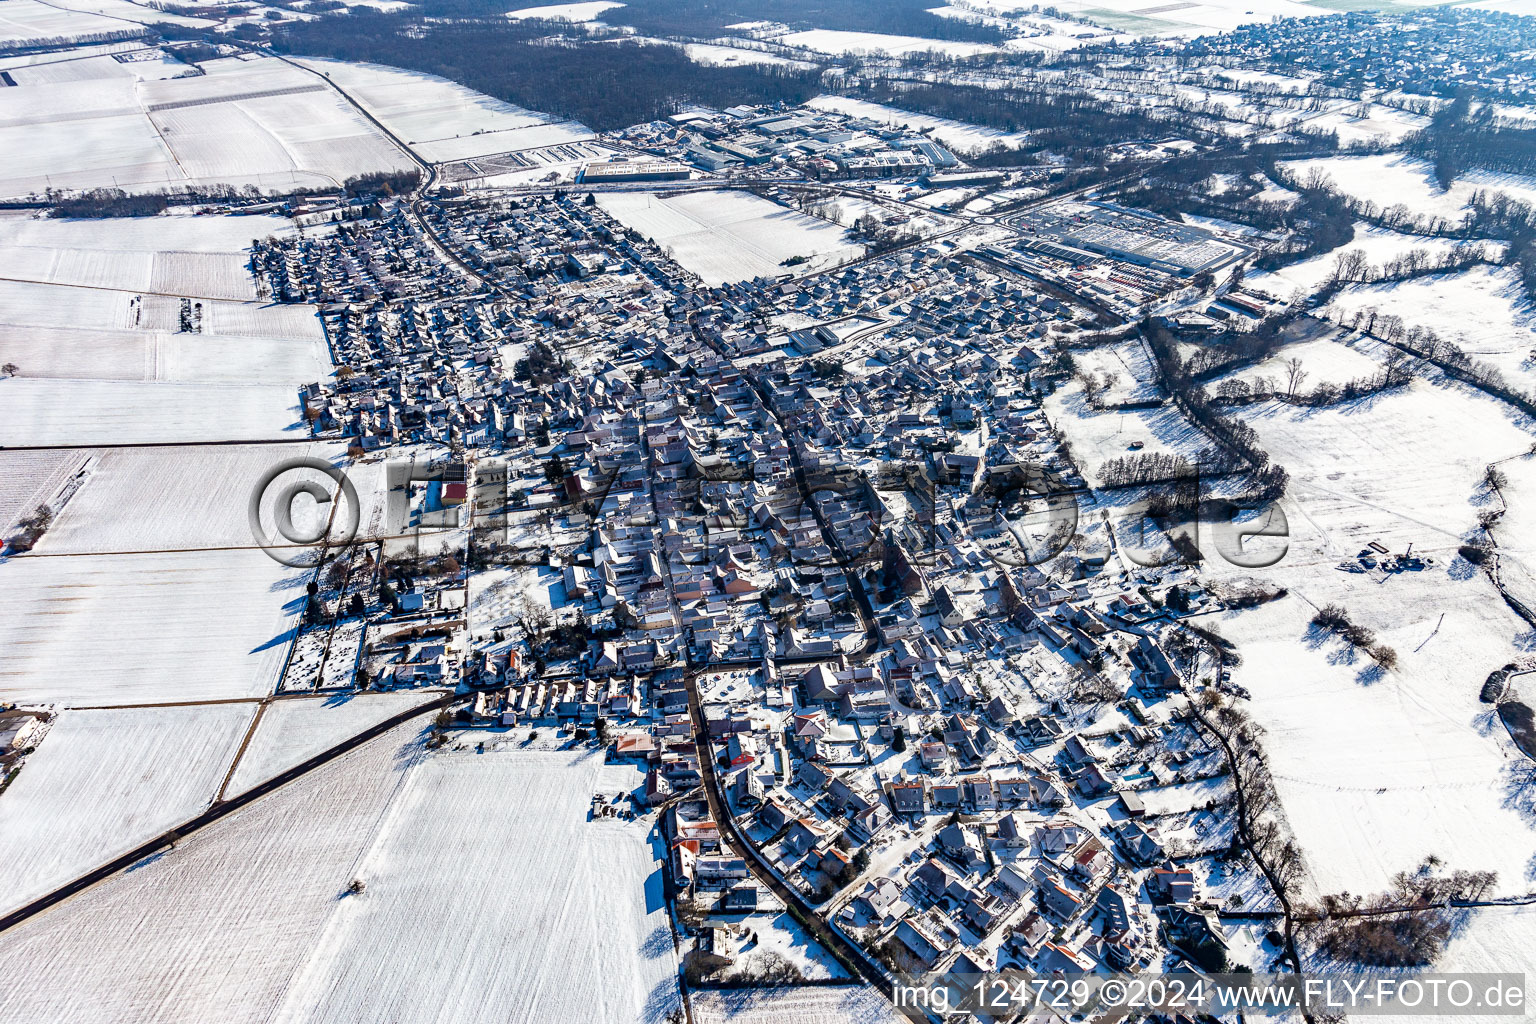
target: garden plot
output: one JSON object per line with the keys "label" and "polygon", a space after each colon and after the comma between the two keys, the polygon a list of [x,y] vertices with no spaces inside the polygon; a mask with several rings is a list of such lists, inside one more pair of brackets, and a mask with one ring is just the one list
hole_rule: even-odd
{"label": "garden plot", "polygon": [[253,703],[236,703],[193,707],[63,711],[0,802],[0,912],[10,911],[196,815],[212,801],[256,709]]}
{"label": "garden plot", "polygon": [[[0,988],[0,1020],[67,1020],[83,1024],[133,1021],[142,1024],[178,1024],[185,1021],[270,1021],[290,981],[313,951],[315,940],[355,874],[356,862],[377,836],[381,820],[419,745],[420,726],[411,722],[351,752],[286,787],[181,840],[173,850],[151,857],[51,910],[0,935],[0,959],[6,964],[7,984]],[[434,916],[444,929],[457,928],[458,922]],[[424,922],[414,922],[408,934],[421,937]]]}
{"label": "garden plot", "polygon": [[822,986],[700,991],[689,993],[694,1024],[890,1024],[903,1019],[878,992],[863,986]]}
{"label": "garden plot", "polygon": [[426,160],[441,161],[591,139],[594,133],[580,125],[532,112],[435,76],[377,65],[314,59],[307,59],[301,63],[327,75],[399,138],[417,149]]}
{"label": "garden plot", "polygon": [[805,105],[815,109],[831,111],[849,116],[866,118],[885,124],[902,127],[929,134],[939,142],[962,153],[975,153],[1000,145],[1013,147],[1024,144],[1028,133],[1005,131],[903,110],[881,104],[840,96],[822,95],[811,100]]}
{"label": "garden plot", "polygon": [[688,193],[665,199],[649,193],[606,193],[599,196],[598,204],[627,227],[649,238],[669,252],[677,262],[710,285],[788,273],[783,261],[797,256],[811,258],[798,269],[819,270],[862,254],[862,247],[848,242],[842,228],[744,192],[710,191]]}
{"label": "garden plot", "polygon": [[1314,168],[1320,169],[1332,179],[1339,192],[1357,199],[1372,202],[1383,210],[1402,203],[1415,215],[1460,221],[1467,211],[1467,206],[1475,192],[1502,192],[1521,202],[1536,203],[1536,179],[1519,175],[1473,170],[1459,176],[1448,190],[1439,189],[1431,164],[1424,160],[1400,154],[1338,157],[1288,162],[1282,165],[1294,180],[1305,181]]}
{"label": "garden plot", "polygon": [[235,385],[85,380],[0,378],[0,445],[35,446],[66,444],[133,444],[225,440],[278,440],[288,435],[304,436],[296,390],[290,385]]}
{"label": "garden plot", "polygon": [[[1263,743],[1281,803],[1306,860],[1316,893],[1373,893],[1387,888],[1394,873],[1413,870],[1431,855],[1441,858],[1445,870],[1495,870],[1501,894],[1529,890],[1529,865],[1536,854],[1536,819],[1511,796],[1512,769],[1520,760],[1503,727],[1477,696],[1485,675],[1516,656],[1514,640],[1526,630],[1482,575],[1438,568],[1379,579],[1284,562],[1265,574],[1293,591],[1291,596],[1263,607],[1204,620],[1237,644],[1244,662],[1233,670],[1233,680],[1252,694],[1247,708],[1266,733]],[[1377,671],[1368,657],[1308,625],[1314,609],[1326,603],[1339,603],[1401,656],[1394,672]]]}
{"label": "garden plot", "polygon": [[644,780],[639,770],[605,765],[597,751],[527,751],[496,734],[467,733],[459,743],[424,758],[411,769],[376,842],[354,870],[367,889],[358,897],[337,901],[324,931],[315,935],[314,954],[290,986],[278,1021],[500,1021],[512,1006],[527,1020],[658,1021],[679,1004],[677,964],[663,891],[661,853],[649,841],[650,823],[588,820],[593,794],[635,790]]}
{"label": "garden plot", "polygon": [[132,78],[109,78],[0,89],[0,147],[10,158],[0,176],[0,196],[25,195],[53,188],[120,187],[130,189],[161,189],[178,185],[224,183],[287,191],[297,186],[333,187],[353,175],[410,167],[410,159],[319,78],[271,58],[208,62],[209,75],[139,82]]}
{"label": "garden plot", "polygon": [[439,696],[437,691],[404,691],[384,694],[357,694],[346,697],[307,697],[275,700],[264,709],[256,729],[231,778],[225,796],[233,797],[326,750],[394,715]]}
{"label": "garden plot", "polygon": [[0,571],[0,604],[10,610],[0,621],[0,700],[96,706],[261,696],[276,688],[293,627],[304,603],[306,575],[277,563],[259,549],[62,557],[32,555],[11,558]]}
{"label": "garden plot", "polygon": [[1245,286],[1282,300],[1287,301],[1299,290],[1309,295],[1317,291],[1333,272],[1341,255],[1351,250],[1359,250],[1364,253],[1369,264],[1378,269],[1391,260],[1405,255],[1414,249],[1422,249],[1438,257],[1456,248],[1453,240],[1409,235],[1375,227],[1364,222],[1356,222],[1353,241],[1335,250],[1273,270],[1250,273],[1245,279]]}
{"label": "garden plot", "polygon": [[968,57],[983,53],[997,52],[998,47],[987,44],[936,40],[917,37],[852,31],[816,29],[791,33],[777,37],[774,42],[832,55],[855,54],[880,54],[895,56],[911,53],[935,52],[954,57]]}

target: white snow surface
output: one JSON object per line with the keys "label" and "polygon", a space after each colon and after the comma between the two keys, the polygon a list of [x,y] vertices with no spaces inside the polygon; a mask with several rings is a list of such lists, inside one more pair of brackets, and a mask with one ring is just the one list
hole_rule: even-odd
{"label": "white snow surface", "polygon": [[587,821],[593,794],[632,791],[644,782],[639,768],[603,765],[599,752],[534,752],[488,737],[483,754],[474,748],[481,736],[466,733],[467,749],[445,748],[414,765],[372,848],[354,869],[366,892],[338,902],[304,970],[295,977],[276,1020],[283,1021],[503,1021],[511,1007],[525,1020],[585,1020],[611,1024],[661,1021],[679,1002],[677,963],[663,895],[661,856],[648,837],[649,822]]}
{"label": "white snow surface", "polygon": [[[354,875],[355,864],[377,838],[389,803],[420,747],[420,725],[410,722],[276,792],[183,839],[174,850],[141,862],[45,913],[0,934],[0,960],[6,964],[7,983],[0,987],[0,1021],[68,1020],[90,1024],[125,1021],[141,1024],[180,1024],[187,1021],[266,1021],[272,1018],[292,978],[314,951],[314,943]],[[431,924],[452,930],[459,922],[436,916],[413,924],[406,937],[420,936]]]}
{"label": "white snow surface", "polygon": [[235,796],[320,753],[356,734],[398,713],[440,696],[440,691],[400,691],[380,694],[358,693],[340,699],[333,697],[278,698],[266,707],[229,783],[225,796]]}
{"label": "white snow surface", "polygon": [[806,106],[856,117],[868,118],[884,124],[908,128],[930,134],[940,143],[961,153],[973,153],[988,149],[995,145],[1019,146],[1028,138],[1026,133],[1004,131],[939,117],[911,112],[885,105],[849,97],[822,95],[809,100]]}
{"label": "white snow surface", "polygon": [[200,813],[214,797],[255,709],[254,703],[234,703],[190,707],[63,711],[0,800],[0,912],[12,910]]}
{"label": "white snow surface", "polygon": [[472,156],[542,147],[593,138],[593,132],[579,124],[524,109],[436,76],[379,65],[307,58],[300,63],[326,75],[425,159],[433,161],[464,159]]}
{"label": "white snow surface", "polygon": [[691,992],[690,999],[695,1024],[888,1024],[905,1019],[898,1015],[881,995],[861,986],[802,986],[792,987],[705,991]]}
{"label": "white snow surface", "polygon": [[625,5],[614,0],[590,0],[585,2],[527,7],[507,12],[506,17],[513,20],[534,19],[555,21],[586,22],[593,20],[606,11]]}
{"label": "white snow surface", "polygon": [[55,558],[35,555],[12,557],[0,570],[0,605],[9,610],[0,620],[0,700],[95,705],[221,699],[267,695],[276,687],[294,622],[303,605],[305,576],[256,550],[174,552]]}
{"label": "white snow surface", "polygon": [[641,192],[599,194],[598,204],[622,223],[670,251],[679,264],[698,275],[708,285],[788,273],[782,262],[793,256],[814,257],[797,269],[814,270],[861,254],[862,248],[846,241],[846,232],[837,226],[745,192],[729,191],[691,192],[667,199]]}

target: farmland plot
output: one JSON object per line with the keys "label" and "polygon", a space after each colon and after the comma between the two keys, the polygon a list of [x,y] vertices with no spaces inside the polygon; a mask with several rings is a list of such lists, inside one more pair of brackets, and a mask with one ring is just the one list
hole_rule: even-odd
{"label": "farmland plot", "polygon": [[5,213],[0,214],[0,244],[62,249],[106,250],[112,252],[242,253],[254,240],[271,236],[291,237],[296,231],[291,218],[270,215],[250,216],[198,216],[167,214],[153,217],[101,219],[38,218],[29,214]]}
{"label": "farmland plot", "polygon": [[[1285,507],[1290,533],[1288,552],[1262,575],[1293,595],[1257,609],[1215,617],[1206,623],[1237,643],[1244,660],[1232,677],[1253,695],[1248,709],[1267,733],[1265,744],[1280,799],[1307,860],[1318,893],[1382,891],[1396,871],[1412,870],[1430,854],[1442,858],[1449,869],[1495,869],[1502,892],[1526,890],[1526,864],[1536,853],[1536,821],[1509,800],[1509,768],[1518,758],[1505,731],[1477,695],[1487,674],[1519,656],[1529,632],[1482,573],[1455,554],[1482,511],[1495,507],[1481,480],[1485,463],[1528,449],[1530,424],[1474,391],[1420,380],[1406,389],[1326,409],[1306,410],[1265,403],[1243,410],[1265,448],[1292,476]],[[1400,657],[1395,671],[1381,671],[1368,656],[1308,624],[1317,607],[1337,603]],[[1374,541],[1399,554],[1409,548],[1431,560],[1419,571],[1346,573],[1337,568]],[[1238,572],[1213,560],[1214,572]]]}
{"label": "farmland plot", "polygon": [[22,905],[197,814],[213,799],[256,707],[252,703],[191,707],[64,711],[0,801],[0,913]]}
{"label": "farmland plot", "polygon": [[[1284,346],[1280,351],[1257,364],[1233,371],[1212,382],[1211,391],[1228,379],[1241,381],[1252,387],[1264,382],[1271,388],[1278,388],[1283,392],[1287,386],[1287,362],[1292,359],[1300,359],[1306,376],[1299,386],[1303,393],[1323,383],[1339,385],[1351,380],[1380,375],[1384,366],[1371,343],[1350,343],[1347,335],[1341,337],[1337,335]],[[1241,408],[1233,411],[1240,419],[1244,414]]]}
{"label": "farmland plot", "polygon": [[967,57],[982,53],[996,52],[997,47],[985,44],[935,40],[917,37],[850,31],[817,29],[806,31],[794,32],[778,37],[775,42],[831,55],[867,53],[897,56],[909,53],[938,52],[950,56]]}
{"label": "farmland plot", "polygon": [[230,780],[225,796],[232,797],[329,748],[395,714],[439,696],[439,691],[401,691],[381,694],[355,694],[344,700],[328,697],[308,697],[275,700],[265,709],[254,734]]}
{"label": "farmland plot", "polygon": [[581,125],[523,109],[436,76],[378,65],[307,59],[300,63],[325,73],[391,131],[419,151],[425,160],[442,161],[592,139],[593,133]]}
{"label": "farmland plot", "polygon": [[40,505],[51,500],[68,479],[82,467],[86,458],[84,454],[72,451],[53,450],[43,451],[0,452],[0,478],[8,484],[0,493],[0,537],[5,537],[18,519],[29,514]]}
{"label": "farmland plot", "polygon": [[360,898],[339,901],[309,963],[290,988],[278,1021],[501,1021],[511,1009],[527,1020],[660,1021],[679,1002],[676,959],[663,896],[660,854],[650,846],[647,824],[586,820],[593,794],[636,789],[643,781],[638,769],[603,766],[599,753],[522,751],[509,740],[475,749],[444,749],[422,760],[411,772],[376,843],[355,870],[367,888]]}
{"label": "farmland plot", "polygon": [[0,177],[0,196],[24,195],[48,188],[120,187],[130,189],[158,189],[185,184],[225,183],[288,191],[297,186],[333,187],[352,175],[410,167],[410,159],[319,78],[270,58],[208,62],[209,75],[140,82],[132,78],[107,78],[0,89],[0,146],[10,157]]}
{"label": "farmland plot", "polygon": [[174,850],[149,859],[0,936],[0,959],[6,964],[7,984],[0,987],[0,1020],[67,1020],[87,1024],[133,1021],[143,1024],[179,1024],[186,1021],[268,1021],[353,876],[356,862],[377,835],[382,817],[419,746],[419,724],[409,723],[361,747],[275,793],[182,840]]}
{"label": "farmland plot", "polygon": [[[1245,286],[1286,302],[1299,290],[1308,295],[1318,290],[1336,268],[1340,256],[1352,250],[1361,250],[1370,265],[1377,268],[1416,249],[1424,250],[1439,258],[1457,245],[1453,240],[1408,235],[1375,227],[1364,222],[1356,222],[1354,240],[1336,250],[1290,264],[1277,270],[1252,273],[1245,278]],[[1263,192],[1257,198],[1268,199]]]}
{"label": "farmland plot", "polygon": [[[312,457],[343,465],[343,445],[319,442],[307,445],[252,445],[163,448],[115,448],[94,452],[87,477],[35,549],[46,555],[169,551],[255,544],[249,520],[249,500],[265,474],[294,457]],[[304,499],[291,508],[297,530],[318,529],[317,515],[329,515],[329,509]],[[329,492],[337,486],[318,471],[306,471],[291,478],[285,474],[262,510],[263,522],[270,522],[270,507],[282,485],[302,477],[326,484]],[[361,502],[367,495],[360,473],[357,486]],[[344,522],[348,516],[339,509],[336,518]]]}
{"label": "farmland plot", "polygon": [[599,205],[622,223],[669,250],[680,265],[697,274],[708,285],[787,273],[782,261],[794,256],[812,257],[802,269],[818,269],[859,255],[863,249],[846,241],[846,233],[838,227],[744,192],[709,191],[689,193],[665,200],[649,193],[605,193],[598,198]]}
{"label": "farmland plot", "polygon": [[275,440],[302,429],[295,388],[287,385],[237,385],[17,378],[0,380],[0,444],[12,446],[178,442],[208,440]]}
{"label": "farmland plot", "polygon": [[165,53],[159,53],[154,58],[126,61],[119,61],[108,55],[76,57],[76,51],[66,51],[65,55],[52,61],[11,69],[11,78],[20,86],[43,85],[60,82],[81,81],[103,78],[130,78],[135,79],[166,78],[195,73],[192,67]]}
{"label": "farmland plot", "polygon": [[1078,382],[1074,382],[1047,397],[1044,407],[1048,420],[1072,446],[1075,460],[1089,482],[1096,483],[1101,479],[1100,469],[1107,460],[1143,453],[1168,453],[1181,456],[1193,464],[1210,445],[1210,441],[1171,404],[1148,409],[1122,410],[1115,409],[1095,410],[1088,403]]}
{"label": "farmland plot", "polygon": [[1530,446],[1530,422],[1470,389],[1420,380],[1403,389],[1322,409],[1304,409],[1266,402],[1245,408],[1240,416],[1259,432],[1261,446],[1291,474],[1290,496],[1302,515],[1293,519],[1291,555],[1333,563],[1354,555],[1374,539],[1398,552],[1411,543],[1426,553],[1454,551],[1487,504],[1479,485],[1487,462],[1524,451]]}
{"label": "farmland plot", "polygon": [[0,7],[0,45],[10,46],[34,44],[41,40],[59,38],[69,39],[123,31],[134,27],[119,20],[86,12],[67,10],[33,0],[11,0]]}
{"label": "farmland plot", "polygon": [[259,549],[67,557],[24,556],[11,558],[0,570],[0,604],[10,610],[0,620],[0,700],[96,705],[216,699],[265,695],[275,689],[293,626],[305,599],[303,574],[276,563]]}

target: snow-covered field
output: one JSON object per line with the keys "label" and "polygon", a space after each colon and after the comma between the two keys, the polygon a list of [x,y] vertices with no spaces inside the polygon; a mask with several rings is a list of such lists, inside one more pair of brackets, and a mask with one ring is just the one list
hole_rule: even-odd
{"label": "snow-covered field", "polygon": [[233,703],[190,707],[63,711],[0,802],[0,912],[12,910],[199,813],[214,797],[256,707],[251,703]]}
{"label": "snow-covered field", "polygon": [[76,57],[77,50],[68,50],[55,60],[10,69],[11,76],[18,86],[27,86],[105,78],[126,78],[140,80],[170,78],[196,73],[192,67],[165,53],[159,53],[152,59],[119,61],[108,55]]}
{"label": "snow-covered field", "polygon": [[1363,251],[1370,266],[1379,268],[1389,261],[1416,249],[1424,250],[1435,256],[1440,256],[1454,248],[1457,244],[1454,240],[1410,235],[1379,228],[1363,222],[1356,222],[1353,240],[1336,250],[1294,263],[1274,271],[1257,271],[1245,277],[1245,286],[1287,302],[1299,289],[1308,294],[1316,291],[1335,269],[1340,256],[1352,250]]}
{"label": "snow-covered field", "polygon": [[669,250],[676,261],[711,285],[789,272],[781,262],[796,255],[813,257],[798,269],[813,270],[860,255],[862,247],[848,242],[842,228],[744,192],[707,191],[687,193],[666,200],[649,193],[607,193],[599,196],[598,203],[622,223]]}
{"label": "snow-covered field", "polygon": [[223,440],[275,440],[302,432],[296,388],[288,385],[241,385],[104,380],[34,379],[20,377],[0,380],[0,444],[15,446],[71,444],[123,444]]}
{"label": "snow-covered field", "polygon": [[1290,0],[1213,0],[1203,3],[1149,6],[1142,0],[1062,0],[1054,6],[1062,12],[1086,17],[1097,23],[1142,35],[1166,35],[1195,36],[1229,30],[1245,24],[1268,21],[1278,17],[1318,17],[1336,14],[1336,10],[1324,6]]}
{"label": "snow-covered field", "polygon": [[[1430,855],[1439,856],[1448,869],[1496,870],[1501,893],[1529,890],[1528,867],[1536,853],[1536,822],[1510,801],[1513,769],[1521,759],[1500,722],[1477,698],[1483,678],[1515,654],[1512,642],[1525,625],[1506,609],[1481,574],[1459,579],[1441,567],[1422,574],[1402,574],[1383,583],[1328,570],[1270,575],[1292,587],[1294,595],[1260,608],[1206,621],[1238,645],[1244,660],[1232,677],[1253,694],[1248,710],[1266,731],[1264,745],[1279,796],[1319,893],[1381,891],[1397,871],[1411,871]],[[1348,656],[1344,642],[1320,636],[1307,624],[1318,604],[1338,602],[1400,654],[1401,668],[1374,678],[1365,655]]]}
{"label": "snow-covered field", "polygon": [[[35,549],[46,555],[116,552],[146,552],[251,545],[253,541],[248,508],[251,495],[266,473],[292,458],[307,457],[341,463],[345,447],[341,443],[133,448],[105,449],[92,453],[87,476]],[[283,486],[301,477],[336,486],[316,471],[286,473],[269,491],[262,522],[270,523],[270,506]],[[306,531],[319,524],[310,517],[317,508],[306,499],[293,507],[295,527]],[[365,473],[356,477],[360,500],[366,498]],[[337,520],[347,520],[345,513],[338,511]]]}
{"label": "snow-covered field", "polygon": [[[1149,409],[1096,411],[1089,406],[1077,381],[1049,395],[1044,404],[1047,420],[1071,443],[1074,459],[1090,483],[1098,483],[1100,466],[1110,459],[1144,453],[1172,452],[1194,462],[1198,454],[1210,445],[1208,440],[1171,405]],[[1129,447],[1139,441],[1143,447],[1133,450]]]}
{"label": "snow-covered field", "polygon": [[[293,221],[282,217],[204,217],[170,216],[92,220],[47,219],[12,215],[0,217],[0,279],[232,300],[255,300],[257,296],[246,251],[254,239],[293,234]],[[273,309],[263,315],[272,318],[287,318],[291,315]]]}
{"label": "snow-covered field", "polygon": [[56,188],[117,187],[155,189],[184,184],[224,183],[287,190],[296,186],[333,187],[349,176],[412,166],[408,158],[320,78],[272,58],[226,59],[207,62],[204,76],[141,82],[127,76],[0,89],[0,149],[9,155],[0,176],[0,195],[15,196]]}
{"label": "snow-covered field", "polygon": [[1428,161],[1401,154],[1383,154],[1366,156],[1347,156],[1288,162],[1282,165],[1296,181],[1305,181],[1314,168],[1319,168],[1330,177],[1340,193],[1371,202],[1384,209],[1401,204],[1417,215],[1460,221],[1475,191],[1502,192],[1521,202],[1536,203],[1536,178],[1474,170],[1459,176],[1448,190],[1440,190]]}
{"label": "snow-covered field", "polygon": [[698,64],[712,66],[774,65],[807,68],[815,66],[807,62],[793,60],[762,51],[726,45],[690,43],[683,46],[690,60]]}
{"label": "snow-covered field", "polygon": [[438,691],[400,691],[381,694],[355,694],[343,700],[332,697],[306,697],[276,700],[267,706],[227,788],[226,797],[232,797],[396,714],[439,696]]}
{"label": "snow-covered field", "polygon": [[265,695],[276,687],[291,629],[304,601],[304,577],[257,550],[238,550],[68,557],[12,557],[0,571],[0,605],[9,610],[0,619],[0,699],[25,702],[62,702],[75,705],[117,705],[144,702],[202,700]]}
{"label": "snow-covered field", "polygon": [[1536,313],[1524,295],[1515,269],[1480,266],[1462,273],[1433,276],[1396,284],[1351,286],[1341,291],[1330,306],[1330,316],[1347,315],[1357,309],[1374,308],[1401,316],[1408,326],[1422,326],[1459,345],[1478,360],[1499,368],[1514,385],[1529,388],[1536,383]]}
{"label": "snow-covered field", "polygon": [[1004,131],[933,116],[910,112],[885,105],[848,97],[823,95],[810,100],[805,106],[852,116],[866,118],[885,124],[904,127],[930,134],[939,142],[961,153],[974,153],[988,149],[995,145],[1018,146],[1028,137],[1025,133]]}
{"label": "snow-covered field", "polygon": [[[310,306],[193,298],[200,331],[181,331],[182,299],[169,295],[18,281],[0,281],[0,360],[17,365],[19,377],[177,384],[283,385],[289,390],[329,375],[331,364],[322,328]],[[273,426],[278,430],[292,422],[285,417]],[[205,258],[188,254],[190,264]]]}
{"label": "snow-covered field", "polygon": [[[1286,388],[1287,379],[1286,362],[1293,358],[1301,360],[1306,377],[1300,384],[1300,391],[1305,393],[1321,383],[1341,384],[1347,381],[1379,374],[1383,365],[1373,343],[1352,344],[1335,336],[1285,346],[1277,353],[1255,365],[1235,371],[1211,383],[1212,390],[1218,386],[1221,380],[1236,379],[1253,386],[1261,378],[1267,379],[1270,387]],[[1236,409],[1234,414],[1242,418],[1244,410]]]}
{"label": "snow-covered field", "polygon": [[694,1024],[889,1024],[902,1019],[880,994],[862,986],[807,986],[795,987],[692,992],[690,998]]}
{"label": "snow-covered field", "polygon": [[41,504],[49,501],[84,464],[86,456],[79,451],[55,450],[0,452],[0,479],[6,480],[6,486],[0,493],[0,536],[6,536],[14,523],[21,517],[30,513]]}
{"label": "snow-covered field", "polygon": [[955,57],[967,57],[996,51],[998,47],[987,44],[936,40],[917,37],[850,31],[817,29],[791,33],[778,37],[775,42],[833,55],[850,54],[882,54],[894,56],[910,53],[936,52]]}
{"label": "snow-covered field", "polygon": [[[0,987],[0,1019],[180,1024],[186,1021],[266,1021],[272,1019],[291,980],[314,951],[316,939],[341,899],[359,860],[378,836],[386,811],[420,745],[418,723],[409,723],[178,843],[176,848],[115,876],[46,913],[0,935],[0,960],[6,964],[6,984]],[[453,930],[460,922],[435,915],[413,923],[403,937],[421,937],[431,923]],[[469,890],[479,886],[457,877],[451,882]]]}
{"label": "snow-covered field", "polygon": [[506,16],[513,20],[531,19],[579,22],[592,21],[605,11],[624,6],[623,4],[614,0],[591,0],[584,2],[528,7],[507,12]]}
{"label": "snow-covered field", "polygon": [[[1433,853],[1453,869],[1496,869],[1503,892],[1528,890],[1527,866],[1536,852],[1536,822],[1510,801],[1511,768],[1519,760],[1501,724],[1477,698],[1484,677],[1529,646],[1529,628],[1504,604],[1486,576],[1455,553],[1491,500],[1480,481],[1485,463],[1528,449],[1532,424],[1468,388],[1417,381],[1407,389],[1322,410],[1298,409],[1271,403],[1244,408],[1241,415],[1258,430],[1261,444],[1292,475],[1288,495],[1289,551],[1264,577],[1290,589],[1291,596],[1257,609],[1205,620],[1236,643],[1244,659],[1232,678],[1252,693],[1250,711],[1267,733],[1265,746],[1281,800],[1320,892],[1374,892]],[[1367,656],[1308,626],[1317,607],[1338,602],[1400,657],[1398,669],[1382,673]],[[1421,571],[1349,573],[1334,568],[1373,542],[1434,559]]]}
{"label": "snow-covered field", "polygon": [[315,935],[314,953],[290,986],[278,1021],[502,1021],[512,1008],[525,1020],[585,1020],[616,1024],[661,1021],[679,1002],[676,958],[663,895],[661,856],[649,838],[650,824],[587,820],[593,794],[634,790],[644,781],[638,768],[603,765],[600,753],[525,751],[493,734],[465,733],[465,749],[450,747],[422,759],[410,770],[374,844],[352,871],[367,887],[360,896],[338,901],[323,932]]}
{"label": "snow-covered field", "polygon": [[388,128],[428,160],[443,161],[547,146],[593,138],[593,133],[584,126],[520,108],[439,77],[383,66],[306,58],[302,63],[328,76]]}
{"label": "snow-covered field", "polygon": [[1321,409],[1298,408],[1271,402],[1245,407],[1239,415],[1258,431],[1262,447],[1291,474],[1290,496],[1303,509],[1303,521],[1292,520],[1292,557],[1305,546],[1310,557],[1331,563],[1353,556],[1373,539],[1399,552],[1411,542],[1424,553],[1454,551],[1484,505],[1476,496],[1486,463],[1528,449],[1533,425],[1494,401],[1462,386],[1441,386],[1421,380],[1403,389]]}
{"label": "snow-covered field", "polygon": [[25,45],[48,39],[74,39],[105,33],[121,32],[134,27],[120,20],[81,11],[70,10],[33,0],[8,0],[0,9],[0,45]]}

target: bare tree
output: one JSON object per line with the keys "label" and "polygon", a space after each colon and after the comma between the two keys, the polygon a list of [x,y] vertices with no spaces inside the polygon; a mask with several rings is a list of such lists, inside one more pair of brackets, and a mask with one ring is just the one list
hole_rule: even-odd
{"label": "bare tree", "polygon": [[1309,374],[1304,370],[1301,358],[1293,356],[1284,363],[1286,373],[1287,391],[1288,397],[1294,398],[1298,390]]}

